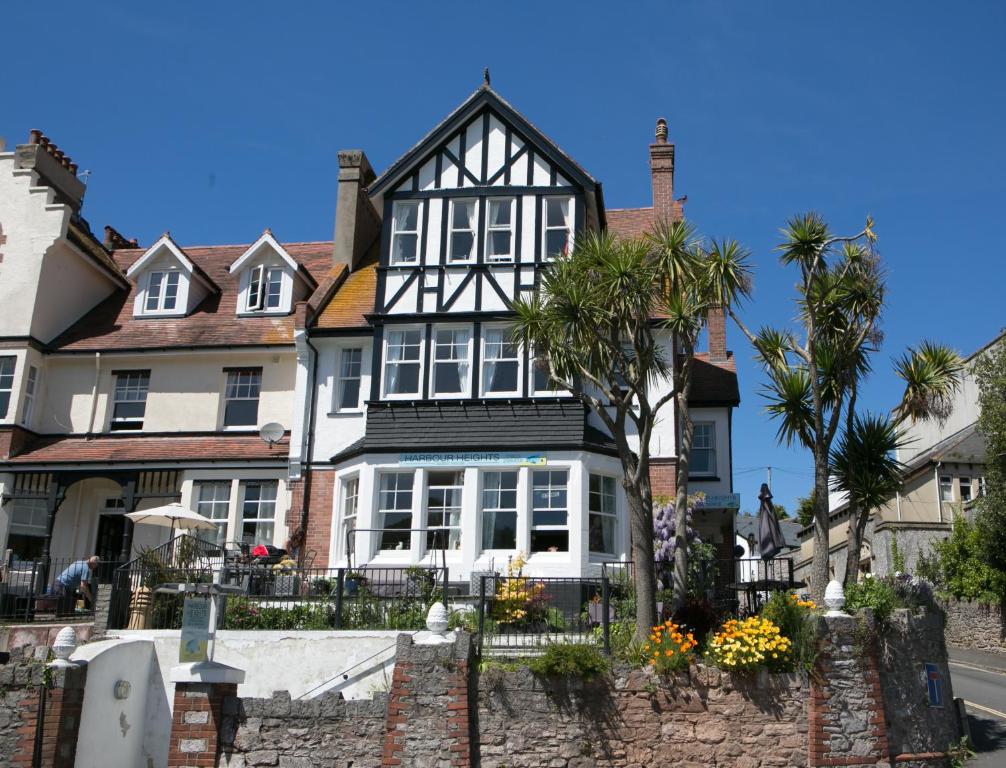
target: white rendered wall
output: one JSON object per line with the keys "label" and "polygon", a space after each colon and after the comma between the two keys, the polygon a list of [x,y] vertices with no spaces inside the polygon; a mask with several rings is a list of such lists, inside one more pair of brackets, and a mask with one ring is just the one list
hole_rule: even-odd
{"label": "white rendered wall", "polygon": [[[732,479],[729,409],[725,407],[715,408],[690,408],[690,416],[693,422],[710,422],[714,424],[716,439],[716,480],[704,478],[700,475],[689,475],[689,493],[701,491],[707,494],[727,494],[731,492],[731,477]],[[748,491],[754,498],[757,494],[757,485]]]}

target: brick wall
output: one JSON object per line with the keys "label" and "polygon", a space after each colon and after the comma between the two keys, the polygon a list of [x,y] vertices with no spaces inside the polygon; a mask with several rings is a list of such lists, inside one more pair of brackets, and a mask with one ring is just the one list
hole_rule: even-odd
{"label": "brick wall", "polygon": [[713,307],[707,311],[707,332],[709,357],[712,362],[725,362],[727,358],[726,325],[725,310],[721,307]]}
{"label": "brick wall", "polygon": [[168,768],[193,768],[197,766],[216,767],[221,745],[218,737],[223,723],[223,702],[226,697],[235,697],[237,685],[231,684],[180,683],[175,684],[174,704],[169,749]]}
{"label": "brick wall", "polygon": [[673,196],[674,176],[675,148],[673,144],[659,139],[649,147],[654,218],[658,221],[669,221],[675,218],[680,218],[676,214],[676,207]]}
{"label": "brick wall", "polygon": [[651,492],[653,497],[665,496],[672,500],[675,494],[676,474],[676,458],[650,458],[650,473]]}
{"label": "brick wall", "polygon": [[292,534],[300,525],[300,518],[304,505],[305,484],[310,484],[308,522],[304,550],[314,550],[315,556],[312,568],[326,568],[329,562],[335,475],[334,471],[314,469],[306,472],[301,480],[290,481],[291,503],[287,524]]}
{"label": "brick wall", "polygon": [[53,768],[73,768],[75,762],[76,750],[87,672],[86,666],[51,669],[51,683],[46,697],[43,735],[41,745],[41,765]]}

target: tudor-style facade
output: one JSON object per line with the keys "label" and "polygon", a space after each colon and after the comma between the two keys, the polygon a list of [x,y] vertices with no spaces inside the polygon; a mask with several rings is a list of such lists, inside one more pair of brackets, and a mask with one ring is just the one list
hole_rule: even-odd
{"label": "tudor-style facade", "polygon": [[[335,261],[346,266],[328,294],[306,312],[299,338],[298,401],[305,407],[292,436],[291,467],[295,477],[294,506],[307,511],[308,546],[331,565],[439,563],[441,544],[454,580],[482,570],[499,570],[518,551],[528,554],[528,572],[543,575],[596,574],[603,562],[629,559],[629,533],[620,466],[611,437],[576,398],[550,388],[532,353],[511,342],[514,297],[537,289],[542,270],[582,232],[608,228],[625,235],[642,234],[658,218],[680,218],[681,208],[672,198],[673,148],[661,134],[650,150],[655,195],[653,208],[605,212],[600,184],[488,87],[483,86],[376,180],[361,151],[341,153]],[[695,403],[700,436],[694,486],[720,496],[731,493],[730,411],[737,402],[736,376],[723,342],[698,367]],[[669,495],[673,487],[677,432],[672,408],[664,411],[652,440],[655,491]],[[732,547],[732,509],[709,509],[701,523],[708,537]],[[712,323],[711,340],[722,340],[722,316]]]}
{"label": "tudor-style facade", "polygon": [[284,545],[288,534],[288,436],[271,445],[258,436],[261,425],[274,421],[291,429],[295,383],[294,311],[325,281],[331,268],[331,243],[282,245],[268,230],[251,246],[184,247],[166,233],[147,249],[126,241],[110,227],[98,242],[81,216],[83,189],[67,163],[58,163],[51,144],[34,131],[30,142],[0,157],[0,330],[0,549],[21,560],[47,556],[59,560],[97,554],[104,560],[124,560],[167,539],[167,528],[131,524],[122,513],[178,501],[216,521],[218,530],[202,534],[208,539]]}

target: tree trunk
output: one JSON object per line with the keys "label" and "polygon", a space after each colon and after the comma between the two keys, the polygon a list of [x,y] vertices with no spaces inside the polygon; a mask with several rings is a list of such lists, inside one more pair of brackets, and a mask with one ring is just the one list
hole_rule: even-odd
{"label": "tree trunk", "polygon": [[636,594],[636,637],[642,641],[649,636],[656,623],[656,579],[654,562],[652,502],[648,503],[633,483],[625,479],[623,483],[627,498],[632,539],[632,547],[634,570],[634,583]]}
{"label": "tree trunk", "polygon": [[843,580],[843,585],[846,590],[858,581],[860,570],[860,554],[866,527],[869,517],[869,510],[860,510],[850,503],[850,511],[845,574]]}
{"label": "tree trunk", "polygon": [[829,536],[830,529],[829,520],[829,464],[827,448],[820,446],[820,439],[814,449],[815,471],[815,480],[814,549],[811,572],[810,593],[814,601],[823,606],[825,590],[830,579]]}
{"label": "tree trunk", "polygon": [[688,475],[693,434],[693,426],[689,413],[687,399],[687,391],[690,387],[685,386],[686,392],[678,396],[678,411],[681,422],[682,436],[676,471],[674,520],[675,524],[675,542],[673,573],[673,587],[672,608],[676,611],[684,606],[687,594],[688,552],[687,532],[686,528],[688,501]]}

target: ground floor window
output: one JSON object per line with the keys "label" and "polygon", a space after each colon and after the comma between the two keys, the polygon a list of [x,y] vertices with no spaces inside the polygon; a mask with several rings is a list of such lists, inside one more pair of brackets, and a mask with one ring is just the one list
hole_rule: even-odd
{"label": "ground floor window", "polygon": [[483,482],[481,506],[482,524],[482,537],[481,546],[482,550],[495,549],[517,549],[517,491],[518,471],[492,471],[483,473]]}
{"label": "ground floor window", "polygon": [[569,548],[568,521],[567,474],[566,470],[534,470],[532,474],[532,491],[531,552],[566,552]]}
{"label": "ground floor window", "polygon": [[464,487],[464,471],[432,471],[428,473],[427,494],[427,537],[426,544],[427,550],[445,548],[449,550],[459,550],[460,546],[462,496]]}
{"label": "ground floor window", "polygon": [[378,516],[380,532],[380,550],[410,550],[410,533],[412,514],[412,499],[414,480],[414,472],[395,472],[382,474],[380,483]]}
{"label": "ground floor window", "polygon": [[6,548],[11,550],[16,558],[22,560],[33,560],[41,557],[47,530],[46,500],[42,499],[17,499],[11,502],[11,517]]}
{"label": "ground floor window", "polygon": [[356,527],[356,520],[358,511],[359,489],[359,477],[353,477],[342,480],[342,498],[341,515],[340,538],[337,548],[347,554],[355,549],[355,537],[351,536]]}
{"label": "ground floor window", "polygon": [[241,481],[240,488],[241,527],[241,541],[248,544],[274,544],[275,517],[278,481]]}
{"label": "ground floor window", "polygon": [[589,493],[588,506],[589,512],[588,533],[589,552],[615,555],[615,541],[617,526],[615,487],[615,478],[591,473],[589,477]]}
{"label": "ground floor window", "polygon": [[219,546],[223,545],[227,539],[231,484],[228,480],[214,482],[197,482],[195,486],[196,512],[213,521],[216,525],[216,530],[211,533],[200,533],[200,537],[209,539]]}

